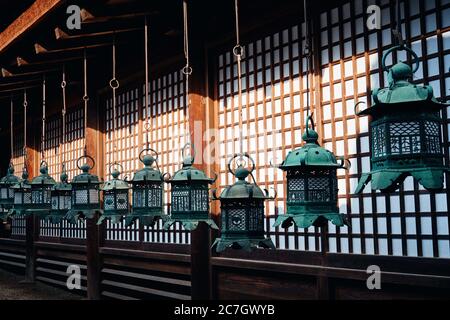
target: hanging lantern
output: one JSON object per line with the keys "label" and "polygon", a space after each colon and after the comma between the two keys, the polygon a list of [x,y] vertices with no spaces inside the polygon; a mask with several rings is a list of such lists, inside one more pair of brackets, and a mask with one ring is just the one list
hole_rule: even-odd
{"label": "hanging lantern", "polygon": [[[113,179],[104,183],[104,185],[100,188],[103,193],[103,198],[104,208],[102,216],[99,219],[97,224],[101,224],[105,219],[109,219],[113,224],[121,222],[124,215],[127,215],[129,212],[129,187],[128,183],[124,180],[119,179],[121,172],[117,168],[119,165],[123,170],[122,166],[121,166],[116,163],[110,166],[110,172]],[[111,171],[111,168],[114,166],[116,167]]]}
{"label": "hanging lantern", "polygon": [[[426,189],[430,191],[440,191],[443,187],[443,174],[450,169],[443,165],[443,157],[441,131],[442,120],[439,113],[446,105],[437,101],[433,94],[432,86],[417,86],[410,82],[414,73],[419,69],[419,60],[415,52],[404,46],[396,46],[386,51],[382,59],[382,69],[388,72],[389,88],[373,89],[372,96],[374,104],[369,108],[359,112],[354,112],[359,116],[372,116],[370,125],[371,133],[372,157],[371,156],[372,172],[362,174],[355,193],[361,193],[366,184],[370,181],[372,190],[380,190],[384,192],[392,192],[398,189],[407,176],[412,176]],[[385,64],[386,59],[389,54],[397,50],[410,52],[415,60],[414,70],[407,64],[400,62],[388,69]]]}
{"label": "hanging lantern", "polygon": [[[338,202],[337,173],[337,169],[349,169],[349,162],[341,158],[336,158],[334,154],[322,147],[318,143],[318,135],[314,128],[312,116],[308,116],[306,126],[306,130],[302,137],[306,144],[300,148],[290,152],[279,168],[286,172],[287,182],[287,197],[286,201],[287,209],[286,214],[278,216],[274,226],[275,227],[282,225],[283,228],[287,228],[294,224],[300,228],[308,228],[311,226],[322,227],[329,221],[339,227],[347,224],[344,216],[339,213]],[[311,121],[312,129],[308,128]]]}
{"label": "hanging lantern", "polygon": [[[247,154],[240,155],[236,154],[229,162],[228,166],[229,172],[235,176],[238,180],[231,186],[225,188],[218,199],[214,194],[214,200],[220,200],[221,206],[221,237],[216,239],[212,247],[216,247],[216,252],[221,252],[228,248],[239,249],[243,249],[249,251],[253,248],[258,247],[276,249],[271,239],[265,236],[264,225],[264,202],[273,198],[268,196],[268,191],[263,192],[257,185],[252,173],[255,169],[255,164],[252,158]],[[234,173],[231,167],[231,162],[238,157],[241,158]],[[252,169],[248,170],[245,166],[244,156],[252,162]],[[251,176],[253,183],[246,182],[247,176]]]}
{"label": "hanging lantern", "polygon": [[14,191],[14,201],[13,206],[9,212],[7,216],[12,216],[16,214],[20,214],[20,215],[24,214],[33,207],[32,203],[32,199],[31,186],[28,180],[29,175],[28,174],[26,167],[24,167],[22,175],[22,179],[18,183],[11,187]]}
{"label": "hanging lantern", "polygon": [[[158,153],[152,149],[148,148],[143,150],[142,150],[139,156],[140,161],[144,164],[144,168],[135,173],[132,182],[131,180],[133,197],[132,213],[125,218],[126,224],[128,226],[132,225],[138,218],[143,225],[150,226],[154,226],[155,222],[160,218],[165,222],[168,216],[164,214],[164,201],[163,176],[159,169],[157,161],[158,157]],[[149,154],[142,156],[145,151],[151,151],[157,156],[155,157]],[[152,167],[154,163],[156,165],[156,169]]]}
{"label": "hanging lantern", "polygon": [[7,172],[6,176],[0,180],[0,205],[3,211],[0,215],[0,219],[6,221],[7,219],[9,210],[11,209],[14,203],[14,189],[11,187],[20,182],[20,179],[14,175],[14,167],[12,163],[10,163]]}
{"label": "hanging lantern", "polygon": [[[209,211],[209,185],[214,183],[216,179],[208,178],[204,172],[194,167],[195,152],[193,144],[188,143],[183,148],[183,164],[181,169],[175,173],[173,177],[168,180],[171,185],[171,215],[169,220],[163,225],[166,230],[174,223],[178,221],[182,224],[184,228],[191,231],[197,228],[199,222],[204,222],[214,229],[219,229],[214,221],[210,218]],[[190,148],[192,155],[185,156],[186,148]]]}
{"label": "hanging lantern", "polygon": [[[96,212],[101,213],[99,197],[99,189],[100,181],[98,176],[90,174],[89,171],[95,166],[95,162],[93,158],[87,155],[80,157],[77,161],[77,166],[82,172],[82,173],[74,177],[71,183],[72,187],[71,204],[71,208],[67,213],[65,217],[71,224],[76,224],[78,219],[90,219],[94,218]],[[80,166],[79,164],[81,159],[88,159],[92,161],[92,167],[87,162]]]}
{"label": "hanging lantern", "polygon": [[71,200],[72,186],[68,182],[68,176],[63,166],[63,170],[60,176],[60,182],[56,183],[52,188],[51,195],[51,210],[50,214],[46,217],[46,221],[49,221],[54,224],[60,223],[64,217],[71,208]]}
{"label": "hanging lantern", "polygon": [[35,213],[41,215],[47,215],[50,211],[52,206],[51,199],[51,191],[56,182],[48,173],[48,165],[46,161],[42,161],[40,165],[40,175],[32,179],[31,184],[32,208],[26,212],[30,214]]}

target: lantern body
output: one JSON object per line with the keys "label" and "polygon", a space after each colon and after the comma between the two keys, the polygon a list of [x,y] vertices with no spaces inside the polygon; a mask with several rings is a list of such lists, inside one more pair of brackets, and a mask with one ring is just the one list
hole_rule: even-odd
{"label": "lantern body", "polygon": [[100,181],[98,177],[89,173],[91,167],[87,163],[78,168],[84,172],[74,177],[71,183],[72,188],[71,201],[71,207],[65,217],[70,223],[75,224],[78,219],[88,218],[89,219],[93,218],[97,212],[101,213],[100,205],[99,190]]}
{"label": "lantern body", "polygon": [[[286,172],[287,185],[286,214],[278,216],[274,227],[281,225],[286,229],[293,224],[301,228],[308,228],[313,225],[319,227],[323,226],[330,221],[337,226],[343,226],[346,222],[345,218],[339,213],[338,204],[337,169],[341,168],[346,169],[344,158],[336,158],[333,153],[321,147],[318,143],[318,134],[312,129],[308,129],[302,137],[306,144],[300,148],[290,152],[279,168]],[[312,121],[309,117],[307,122]]]}
{"label": "lantern body", "polygon": [[1,209],[0,216],[0,220],[7,220],[9,210],[11,209],[14,203],[14,189],[11,187],[20,182],[19,178],[14,175],[14,168],[11,162],[10,164],[6,176],[0,179],[0,205]]}
{"label": "lantern body", "polygon": [[[150,155],[141,156],[144,151],[152,151],[157,154],[153,149],[143,149],[140,154],[140,161],[144,164],[144,168],[135,173],[132,182],[132,191],[133,195],[132,212],[125,220],[127,226],[132,225],[138,218],[141,224],[148,226],[153,226],[158,219],[167,220],[167,215],[164,214],[164,203],[163,176],[158,168],[157,159]],[[157,169],[152,168],[152,164],[156,164]]]}
{"label": "lantern body", "polygon": [[40,169],[40,175],[34,178],[31,182],[31,190],[32,208],[26,212],[30,214],[35,213],[44,216],[49,214],[52,206],[51,197],[51,191],[56,182],[55,180],[48,175],[48,167],[46,163],[42,162]]}
{"label": "lantern body", "polygon": [[55,224],[60,222],[71,208],[71,204],[72,186],[68,182],[68,177],[64,170],[60,177],[60,182],[56,183],[53,187],[51,193],[51,205],[52,203],[50,214],[46,216],[46,220],[51,222]]}
{"label": "lantern body", "polygon": [[[417,86],[410,83],[414,72],[409,65],[400,62],[390,68],[388,77],[389,87],[382,89],[375,89],[372,93],[373,105],[357,114],[361,116],[371,116],[372,120],[370,124],[371,132],[371,147],[372,155],[371,160],[372,172],[363,174],[357,188],[356,193],[360,193],[370,180],[372,190],[380,190],[384,192],[392,192],[398,189],[406,177],[411,175],[426,189],[432,191],[440,191],[443,187],[443,174],[449,169],[444,166],[443,157],[441,131],[442,120],[439,112],[446,106],[436,100],[431,86]],[[383,69],[388,70],[384,65],[385,57],[394,50],[408,50],[416,57],[415,53],[408,48],[394,47],[386,52],[383,57]],[[415,71],[418,67],[417,60]]]}
{"label": "lantern body", "polygon": [[186,230],[193,230],[197,228],[199,222],[204,222],[212,228],[219,229],[214,221],[210,218],[209,211],[209,185],[214,183],[215,179],[208,178],[204,172],[194,167],[193,168],[194,157],[188,156],[184,158],[182,168],[174,174],[174,176],[168,181],[171,185],[171,214],[170,219],[163,226],[167,228],[177,221],[181,223]]}
{"label": "lantern body", "polygon": [[101,224],[105,219],[109,219],[113,223],[117,223],[121,222],[123,217],[129,213],[129,186],[127,182],[118,178],[121,172],[114,170],[111,174],[113,178],[112,180],[105,182],[101,189],[103,193],[103,199],[104,209],[100,218],[97,224]]}
{"label": "lantern body", "polygon": [[[246,179],[252,172],[240,165],[234,173],[229,165],[229,171],[239,179],[234,184],[224,189],[219,198],[215,197],[216,200],[220,200],[221,206],[221,236],[215,240],[213,247],[215,247],[217,252],[221,252],[228,248],[250,250],[257,247],[268,248],[274,249],[275,247],[271,239],[265,236],[264,224],[265,210],[264,201],[271,199],[256,184],[247,182]],[[249,155],[245,155],[250,159]]]}
{"label": "lantern body", "polygon": [[14,201],[13,206],[10,210],[8,214],[10,216],[17,214],[25,214],[28,210],[32,208],[32,199],[31,186],[28,180],[28,173],[25,167],[22,175],[22,179],[18,183],[11,187],[14,191]]}

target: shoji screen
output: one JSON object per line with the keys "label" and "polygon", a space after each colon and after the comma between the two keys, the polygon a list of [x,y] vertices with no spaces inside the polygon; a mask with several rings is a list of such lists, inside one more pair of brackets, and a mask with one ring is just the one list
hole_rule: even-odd
{"label": "shoji screen", "polygon": [[[66,115],[66,139],[64,157],[67,172],[69,176],[69,181],[81,171],[76,167],[76,160],[83,154],[84,142],[84,122],[83,109],[78,107],[68,111]],[[60,147],[62,132],[62,118],[60,114],[49,118],[46,124],[46,130],[44,146],[45,158],[49,166],[49,173],[58,183],[60,180],[60,176],[62,168],[61,163],[62,159],[61,156],[62,148]],[[41,220],[40,223],[40,236],[47,237],[86,239],[85,223],[79,221],[77,225],[68,224],[64,219],[60,224],[54,224]]]}
{"label": "shoji screen", "polygon": [[[12,163],[13,163],[15,171],[15,175],[21,178],[23,171],[24,162],[23,151],[23,126],[18,130],[14,130],[14,146]],[[19,236],[24,236],[26,228],[26,220],[24,216],[16,215],[12,221],[11,226],[12,235]],[[16,116],[15,122],[20,121],[24,119],[18,120]]]}
{"label": "shoji screen", "polygon": [[[348,174],[339,177],[340,210],[351,219],[351,228],[336,229],[330,226],[330,252],[437,257],[450,257],[448,198],[448,190],[435,194],[428,193],[409,177],[399,192],[389,194],[373,193],[368,185],[361,196],[353,195],[360,173],[370,171],[370,153],[368,119],[355,117],[354,108],[356,102],[365,100],[370,106],[370,88],[387,85],[387,74],[380,69],[381,58],[384,50],[392,46],[391,23],[395,15],[394,2],[381,1],[382,30],[369,31],[366,27],[366,7],[373,2],[353,1],[324,13],[320,16],[321,34],[321,56],[323,121],[325,146],[339,155],[344,155],[350,158],[353,167]],[[450,63],[450,8],[449,1],[419,1],[412,0],[402,3],[403,29],[407,42],[418,54],[421,59],[421,66],[413,81],[418,84],[430,84],[433,88],[436,96],[447,99],[450,87],[449,69]],[[448,141],[448,129],[444,126],[444,141]],[[446,162],[448,165],[448,143],[446,143]],[[406,58],[402,53],[398,58],[404,61]],[[393,61],[392,56],[387,62],[390,66]],[[447,118],[446,111],[443,116]]]}
{"label": "shoji screen", "polygon": [[[329,225],[329,247],[331,252],[434,257],[450,257],[448,190],[432,195],[421,188],[409,178],[400,192],[384,195],[366,188],[361,196],[353,194],[360,174],[370,170],[369,119],[354,117],[355,102],[368,100],[370,88],[387,84],[386,76],[379,68],[382,52],[392,45],[391,26],[396,1],[350,1],[346,4],[321,13],[319,25],[321,96],[322,119],[318,119],[323,133],[323,145],[337,155],[344,155],[351,159],[352,168],[347,174],[339,170],[339,203],[341,212],[348,216],[353,226],[339,229]],[[299,230],[292,227],[287,231],[272,228],[274,217],[284,212],[284,188],[282,172],[269,167],[270,160],[280,163],[288,151],[300,145],[305,115],[305,92],[304,59],[300,56],[304,46],[299,24],[262,37],[245,46],[246,53],[243,68],[245,146],[257,163],[256,178],[262,187],[271,188],[274,184],[278,192],[278,201],[267,203],[267,220],[266,229],[280,249],[321,250],[317,229]],[[432,85],[436,96],[448,101],[450,86],[450,4],[448,0],[410,1],[402,3],[403,15],[407,17],[403,24],[404,34],[421,58],[421,66],[413,81]],[[234,182],[226,170],[226,161],[239,147],[238,139],[237,82],[236,62],[230,50],[218,56],[216,98],[219,135],[218,157],[221,187]],[[382,30],[369,31],[366,26],[366,10],[369,4],[379,4],[382,9]],[[447,123],[444,127],[444,141],[449,141]],[[444,146],[448,158],[448,142]],[[447,119],[447,111],[443,116]]]}
{"label": "shoji screen", "polygon": [[[139,153],[145,145],[146,137],[145,124],[148,112],[150,112],[151,127],[149,133],[150,147],[159,152],[158,163],[162,172],[168,172],[172,174],[179,169],[181,162],[181,149],[186,141],[185,137],[187,121],[183,87],[184,83],[181,73],[177,71],[164,75],[149,82],[149,90],[148,107],[144,109],[144,88],[128,90],[117,97],[116,113],[118,120],[116,130],[117,148],[115,159],[124,166],[125,171],[123,176],[127,176],[131,180],[134,174],[142,165],[138,159]],[[154,228],[142,226],[137,222],[130,228],[126,228],[124,223],[113,225],[108,222],[107,229],[107,240],[140,241],[139,233],[143,231],[143,241],[150,242],[173,243],[189,243],[189,234],[177,223],[168,231],[163,230],[161,220]],[[113,146],[112,141],[113,136],[112,127],[112,105],[109,98],[107,102],[106,127],[106,164],[110,163],[112,159]],[[168,185],[165,185],[165,194],[166,212],[168,212],[170,197]]]}

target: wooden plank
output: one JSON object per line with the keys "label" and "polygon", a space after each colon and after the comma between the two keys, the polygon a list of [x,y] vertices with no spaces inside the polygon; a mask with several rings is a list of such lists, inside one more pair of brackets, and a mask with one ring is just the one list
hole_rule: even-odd
{"label": "wooden plank", "polygon": [[147,270],[151,270],[169,273],[172,273],[186,275],[190,275],[190,267],[183,264],[177,263],[167,263],[150,260],[138,259],[125,259],[117,257],[111,257],[107,256],[103,258],[103,266],[110,266],[127,267]]}
{"label": "wooden plank", "polygon": [[162,296],[162,297],[178,299],[179,300],[190,300],[191,298],[192,297],[186,295],[170,292],[155,289],[147,288],[129,284],[121,283],[113,281],[107,280],[103,280],[101,285],[107,285],[119,288],[120,289],[124,289],[136,291],[152,295]]}
{"label": "wooden plank", "polygon": [[42,20],[42,18],[65,1],[59,0],[36,0],[33,4],[14,21],[2,32],[0,34],[0,53],[3,51],[14,42],[23,34],[27,31],[32,28]]}
{"label": "wooden plank", "polygon": [[190,281],[175,279],[170,278],[166,277],[155,276],[125,271],[107,268],[103,268],[102,273],[135,278],[139,279],[165,283],[172,284],[189,287],[191,286],[191,282]]}
{"label": "wooden plank", "polygon": [[113,248],[108,248],[102,247],[100,249],[100,253],[105,256],[114,256],[128,258],[138,258],[155,260],[159,260],[171,262],[178,262],[189,263],[190,259],[189,255],[185,254],[179,254],[163,252],[153,252],[137,250],[132,250]]}

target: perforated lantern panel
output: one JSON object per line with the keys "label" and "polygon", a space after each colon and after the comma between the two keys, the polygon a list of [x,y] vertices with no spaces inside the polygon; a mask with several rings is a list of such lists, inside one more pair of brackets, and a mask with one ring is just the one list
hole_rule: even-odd
{"label": "perforated lantern panel", "polygon": [[155,187],[149,187],[148,190],[148,206],[151,207],[161,207],[162,205],[162,187],[157,187],[153,186]]}
{"label": "perforated lantern panel", "polygon": [[115,208],[115,201],[114,192],[108,192],[110,193],[105,193],[104,200],[104,209],[107,210],[114,210]]}
{"label": "perforated lantern panel", "polygon": [[94,188],[93,189],[89,189],[89,193],[90,201],[91,204],[98,204],[99,202],[99,194],[98,189]]}
{"label": "perforated lantern panel", "polygon": [[309,177],[308,180],[308,200],[316,202],[324,202],[332,200],[330,189],[331,189],[330,181],[331,181],[329,177]]}
{"label": "perforated lantern panel", "polygon": [[26,191],[28,192],[23,192],[23,203],[26,204],[31,204],[32,202],[32,196],[31,191]]}
{"label": "perforated lantern panel", "polygon": [[227,227],[229,231],[245,231],[246,229],[246,209],[242,208],[238,208],[234,209],[228,209],[224,216],[227,219],[226,224],[227,222]]}
{"label": "perforated lantern panel", "polygon": [[76,201],[72,204],[88,204],[88,191],[87,189],[83,189],[81,190],[73,190],[74,195],[73,199]]}
{"label": "perforated lantern panel", "polygon": [[291,177],[293,178],[288,179],[288,191],[289,189],[287,202],[290,203],[296,203],[300,202],[305,201],[305,182],[304,178],[296,177]]}
{"label": "perforated lantern panel", "polygon": [[117,192],[116,197],[116,201],[117,209],[120,210],[124,210],[128,209],[128,190],[125,191]]}
{"label": "perforated lantern panel", "polygon": [[188,212],[190,209],[190,203],[191,199],[190,194],[188,187],[186,187],[174,186],[172,192],[172,211],[177,212]]}
{"label": "perforated lantern panel", "polygon": [[134,187],[133,190],[133,207],[137,208],[141,208],[145,206],[145,189],[141,187]]}
{"label": "perforated lantern panel", "polygon": [[8,189],[6,188],[1,188],[0,191],[0,198],[3,199],[7,199],[8,197]]}

